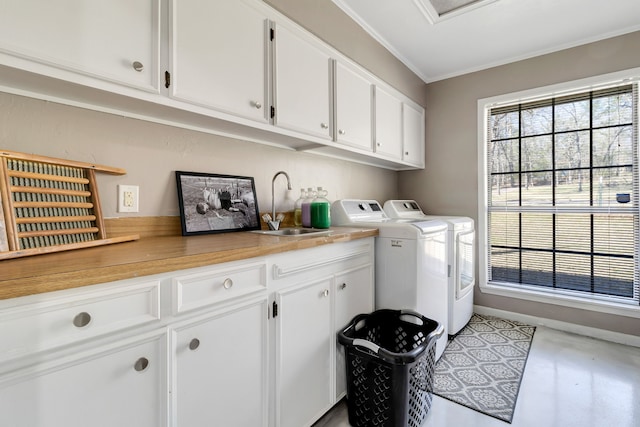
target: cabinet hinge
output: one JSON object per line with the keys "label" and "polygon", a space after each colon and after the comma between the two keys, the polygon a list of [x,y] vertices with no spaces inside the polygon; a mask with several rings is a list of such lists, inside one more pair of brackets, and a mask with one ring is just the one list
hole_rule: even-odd
{"label": "cabinet hinge", "polygon": [[270,40],[273,41],[275,37],[275,29],[271,28],[273,29],[270,29]]}
{"label": "cabinet hinge", "polygon": [[165,88],[169,88],[171,83],[171,76],[169,72],[167,71],[165,71]]}
{"label": "cabinet hinge", "polygon": [[271,106],[270,109],[270,118],[272,118],[272,120],[275,116],[275,107]]}
{"label": "cabinet hinge", "polygon": [[272,316],[273,318],[277,317],[278,313],[278,306],[276,302],[274,301],[272,305]]}

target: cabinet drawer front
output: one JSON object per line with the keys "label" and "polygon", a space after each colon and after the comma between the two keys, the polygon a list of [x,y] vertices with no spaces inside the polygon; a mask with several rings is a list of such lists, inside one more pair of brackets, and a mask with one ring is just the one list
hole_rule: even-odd
{"label": "cabinet drawer front", "polygon": [[47,350],[114,332],[153,321],[159,320],[159,280],[121,287],[116,291],[102,289],[98,292],[53,299],[42,302],[20,306],[2,311],[0,318],[0,334],[3,338],[4,351],[0,352],[0,361],[35,352]]}
{"label": "cabinet drawer front", "polygon": [[265,290],[266,286],[266,267],[264,263],[239,266],[235,269],[215,270],[176,277],[172,281],[173,303],[172,301],[173,314],[178,314],[234,298]]}
{"label": "cabinet drawer front", "polygon": [[337,270],[349,269],[359,265],[365,265],[373,262],[373,238],[358,241],[339,250],[329,245],[289,254],[272,257],[271,275],[272,283],[282,287],[288,283],[296,283],[302,280],[312,280],[322,274],[330,274]]}

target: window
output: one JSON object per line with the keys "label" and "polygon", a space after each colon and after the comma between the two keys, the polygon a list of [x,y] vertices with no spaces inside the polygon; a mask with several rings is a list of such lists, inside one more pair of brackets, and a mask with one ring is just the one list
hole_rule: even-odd
{"label": "window", "polygon": [[481,257],[487,284],[506,289],[532,290],[549,294],[636,305],[640,304],[639,272],[640,267],[638,131],[638,85],[626,83],[559,96],[551,96],[524,102],[503,103],[484,108],[486,120],[486,156],[483,171],[486,182],[483,207],[486,253]]}

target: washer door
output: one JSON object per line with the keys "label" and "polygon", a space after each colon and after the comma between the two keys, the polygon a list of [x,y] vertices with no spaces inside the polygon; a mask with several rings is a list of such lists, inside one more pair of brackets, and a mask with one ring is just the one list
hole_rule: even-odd
{"label": "washer door", "polygon": [[456,285],[455,295],[457,300],[463,297],[467,294],[472,291],[475,283],[474,247],[475,241],[475,231],[472,230],[464,232],[458,233],[456,237],[456,260],[457,266],[456,270],[457,276],[455,281]]}

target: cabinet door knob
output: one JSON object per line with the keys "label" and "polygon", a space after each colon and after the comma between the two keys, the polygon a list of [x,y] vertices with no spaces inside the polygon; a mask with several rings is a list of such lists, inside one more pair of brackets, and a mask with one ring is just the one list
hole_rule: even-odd
{"label": "cabinet door knob", "polygon": [[188,347],[189,347],[190,350],[195,350],[199,347],[200,343],[199,339],[195,338],[193,338],[190,342]]}
{"label": "cabinet door knob", "polygon": [[338,132],[340,135],[345,135],[346,133],[346,131],[342,129],[339,129]]}
{"label": "cabinet door knob", "polygon": [[322,292],[322,296],[324,297],[328,297],[329,295],[329,291],[330,290],[326,289]]}
{"label": "cabinet door knob", "polygon": [[73,322],[74,326],[81,328],[87,326],[91,321],[91,316],[89,313],[85,312],[80,312],[82,313],[79,313],[74,317]]}
{"label": "cabinet door knob", "polygon": [[328,124],[323,122],[322,124],[321,122],[321,127],[322,129],[326,129],[328,128]]}
{"label": "cabinet door knob", "polygon": [[251,104],[253,106],[257,109],[261,109],[262,105],[260,102],[256,101],[252,101]]}
{"label": "cabinet door knob", "polygon": [[409,152],[407,151],[406,150],[405,155],[409,155]]}
{"label": "cabinet door knob", "polygon": [[228,278],[226,278],[223,283],[223,287],[226,289],[230,289],[233,285],[233,283],[232,279]]}
{"label": "cabinet door knob", "polygon": [[382,144],[379,142],[377,142],[376,145],[377,147],[381,147]]}
{"label": "cabinet door knob", "polygon": [[147,368],[149,364],[149,360],[145,357],[141,357],[136,361],[134,365],[134,369],[138,372],[142,372],[147,369]]}
{"label": "cabinet door knob", "polygon": [[340,289],[344,290],[347,286],[347,285],[346,283],[342,283],[340,287]]}
{"label": "cabinet door knob", "polygon": [[132,64],[134,70],[138,72],[142,72],[144,70],[144,66],[141,62],[137,61],[134,61]]}

